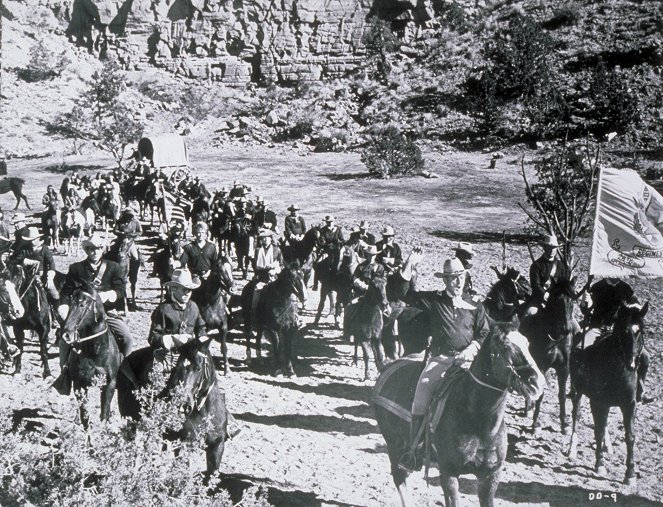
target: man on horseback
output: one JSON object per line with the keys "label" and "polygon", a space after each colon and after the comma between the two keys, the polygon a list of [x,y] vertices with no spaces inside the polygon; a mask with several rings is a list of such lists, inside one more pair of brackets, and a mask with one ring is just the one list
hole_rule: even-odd
{"label": "man on horseback", "polygon": [[[489,327],[483,307],[463,298],[463,288],[465,284],[466,269],[458,258],[444,261],[443,272],[435,275],[445,280],[445,290],[420,299],[418,305],[429,312],[430,318],[429,334],[432,339],[430,345],[430,358],[419,379],[413,401],[409,451],[404,456],[399,465],[404,469],[410,472],[417,468],[415,453],[426,417],[428,406],[437,388],[448,370],[455,365],[462,367],[469,366],[489,331]],[[401,273],[407,280],[408,273]]]}
{"label": "man on horseback", "polygon": [[[341,228],[334,224],[335,218],[331,215],[326,215],[324,220],[325,224],[320,230],[319,244],[320,252],[320,256],[315,266],[320,266],[323,261],[328,258],[333,260],[338,258],[341,247],[345,242]],[[313,290],[317,290],[318,286],[318,282],[317,269],[314,278],[314,285]]]}
{"label": "man on horseback", "polygon": [[376,259],[379,251],[375,245],[367,245],[364,250],[365,260],[357,265],[354,271],[352,283],[354,291],[355,297],[362,295],[365,293],[374,277],[385,277],[385,270],[382,264],[378,263]]}
{"label": "man on horseback", "polygon": [[0,207],[0,240],[7,241],[11,241],[9,229],[7,227],[4,220],[4,212]]}
{"label": "man on horseback", "polygon": [[12,219],[12,224],[15,228],[14,237],[14,243],[12,247],[15,252],[24,246],[24,241],[22,238],[23,235],[27,235],[28,231],[28,227],[26,224],[26,216],[22,213],[16,213]]}
{"label": "man on horseback", "polygon": [[[586,331],[574,334],[574,346],[586,348],[610,334],[615,323],[619,309],[623,306],[641,305],[630,285],[622,280],[611,278],[604,278],[593,284],[588,290],[587,306],[582,310],[585,315],[585,323],[583,327]],[[637,363],[638,382],[636,400],[645,404],[653,402],[655,398],[644,395],[645,382],[650,361],[649,352],[643,347]]]}
{"label": "man on horseback", "polygon": [[162,364],[164,374],[169,374],[177,361],[178,349],[186,343],[194,339],[204,342],[208,340],[205,323],[200,313],[198,305],[191,299],[192,291],[200,287],[200,281],[192,279],[191,272],[187,269],[176,269],[173,274],[172,280],[164,284],[168,289],[168,296],[165,301],[159,304],[152,314],[151,319],[152,323],[148,337],[148,342],[154,353],[154,358]]}
{"label": "man on horseback", "polygon": [[273,241],[273,236],[274,232],[270,229],[262,228],[258,234],[259,244],[255,251],[254,260],[254,270],[256,278],[261,282],[266,283],[274,279],[284,264],[281,251]]}
{"label": "man on horseback", "polygon": [[[91,286],[95,288],[104,306],[107,316],[107,323],[113,334],[124,357],[128,356],[132,348],[132,339],[130,330],[115,311],[115,302],[124,300],[126,287],[122,275],[120,266],[116,263],[102,258],[106,246],[104,241],[99,235],[93,235],[92,237],[83,241],[82,248],[87,256],[85,260],[71,264],[60,292],[60,305],[58,309],[58,313],[62,320],[66,320],[73,295],[77,288]],[[60,345],[60,362],[62,369],[61,377],[67,382],[68,373],[66,366],[70,347],[61,340]]]}
{"label": "man on horseback", "polygon": [[387,275],[395,272],[403,265],[402,252],[400,247],[394,240],[395,233],[393,228],[391,226],[387,226],[382,231],[382,240],[377,243],[376,245],[379,252],[377,259],[378,262],[383,265]]}
{"label": "man on horseback", "polygon": [[542,255],[534,261],[530,268],[530,282],[532,290],[532,294],[525,313],[527,317],[535,314],[544,306],[548,296],[548,290],[553,280],[557,277],[565,275],[567,271],[566,267],[558,254],[559,244],[557,238],[553,235],[546,235],[540,243],[543,249]]}
{"label": "man on horseback", "polygon": [[206,280],[210,273],[212,267],[218,256],[217,249],[213,242],[208,241],[208,225],[204,222],[197,222],[194,226],[193,230],[194,234],[194,241],[184,246],[184,250],[180,260],[183,267],[187,267],[191,272],[193,276],[197,277],[202,281]]}
{"label": "man on horseback", "polygon": [[32,268],[35,279],[35,283],[40,283],[46,290],[49,299],[49,303],[53,304],[59,299],[59,295],[53,283],[55,275],[55,265],[52,253],[45,245],[42,240],[42,236],[34,226],[27,229],[27,234],[22,236],[22,240],[25,242],[21,248],[13,253],[9,259],[8,263]]}
{"label": "man on horseback", "polygon": [[290,242],[294,240],[297,241],[301,241],[306,233],[306,226],[304,218],[298,215],[298,211],[302,208],[295,204],[293,204],[286,209],[291,213],[285,217],[284,228],[284,233],[286,241]]}
{"label": "man on horseback", "polygon": [[142,226],[136,216],[138,212],[135,205],[129,205],[123,209],[115,225],[113,232],[121,238],[124,238],[132,244],[129,248],[129,254],[131,258],[138,262],[142,262],[140,252],[135,242],[142,234]]}
{"label": "man on horseback", "polygon": [[464,297],[473,297],[477,296],[477,291],[473,289],[473,284],[470,270],[473,265],[471,261],[474,255],[473,246],[469,243],[460,241],[454,249],[456,257],[462,262],[464,267],[466,270],[466,276],[465,285],[463,289],[463,293]]}

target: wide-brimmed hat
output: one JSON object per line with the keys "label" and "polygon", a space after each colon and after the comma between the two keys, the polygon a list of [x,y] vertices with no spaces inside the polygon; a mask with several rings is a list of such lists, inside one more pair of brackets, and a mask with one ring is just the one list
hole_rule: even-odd
{"label": "wide-brimmed hat", "polygon": [[261,228],[258,233],[258,237],[260,238],[267,237],[271,237],[274,235],[274,231],[270,230],[272,229],[265,228]]}
{"label": "wide-brimmed hat", "polygon": [[200,281],[192,279],[191,272],[187,269],[177,269],[173,271],[172,279],[169,281],[164,283],[165,286],[180,286],[190,290],[197,289],[200,285]]}
{"label": "wide-brimmed hat", "polygon": [[237,186],[241,185],[241,182],[238,180],[234,180],[233,185],[233,186]]}
{"label": "wide-brimmed hat", "polygon": [[540,242],[540,245],[543,246],[556,247],[554,248],[559,247],[559,243],[555,235],[545,235]]}
{"label": "wide-brimmed hat", "polygon": [[456,258],[445,260],[442,272],[436,272],[433,276],[440,278],[445,278],[451,276],[456,276],[464,273],[467,271],[464,266],[460,259]]}
{"label": "wide-brimmed hat", "polygon": [[454,249],[457,252],[463,252],[469,255],[470,256],[474,256],[473,245],[467,242],[459,242]]}
{"label": "wide-brimmed hat", "polygon": [[367,254],[377,255],[378,254],[378,250],[376,246],[374,245],[370,245],[369,243],[364,249],[364,253]]}
{"label": "wide-brimmed hat", "polygon": [[81,245],[84,250],[88,248],[101,249],[106,248],[106,242],[100,235],[94,235],[82,241]]}
{"label": "wide-brimmed hat", "polygon": [[395,234],[393,227],[389,226],[387,226],[383,228],[381,233],[383,237],[384,236],[394,236]]}
{"label": "wide-brimmed hat", "polygon": [[26,241],[32,241],[41,237],[42,237],[42,235],[36,227],[28,227],[26,232],[24,232],[21,236],[22,239]]}
{"label": "wide-brimmed hat", "polygon": [[26,221],[26,218],[24,214],[22,213],[15,213],[12,219],[12,224],[19,223],[17,222],[22,222]]}
{"label": "wide-brimmed hat", "polygon": [[359,229],[368,229],[370,225],[370,223],[365,220],[361,220],[359,225]]}
{"label": "wide-brimmed hat", "polygon": [[264,205],[264,198],[261,196],[257,196],[256,199],[256,203],[263,203]]}
{"label": "wide-brimmed hat", "polygon": [[217,193],[224,194],[228,193],[228,191],[227,187],[222,187],[221,189],[217,191]]}
{"label": "wide-brimmed hat", "polygon": [[332,215],[326,215],[324,219],[324,221],[330,223],[328,222],[333,222],[335,221],[335,217]]}
{"label": "wide-brimmed hat", "polygon": [[127,214],[135,215],[136,213],[136,212],[131,206],[127,206],[122,209],[122,213]]}
{"label": "wide-brimmed hat", "polygon": [[287,208],[287,210],[292,212],[293,211],[298,211],[302,209],[298,206],[299,205],[293,204],[291,206]]}

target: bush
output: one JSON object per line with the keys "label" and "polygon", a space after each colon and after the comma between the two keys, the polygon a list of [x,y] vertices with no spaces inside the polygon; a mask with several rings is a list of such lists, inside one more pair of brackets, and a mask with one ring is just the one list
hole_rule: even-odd
{"label": "bush", "polygon": [[65,67],[72,62],[66,57],[64,52],[56,53],[48,48],[43,38],[39,38],[32,46],[30,50],[30,58],[26,68],[18,69],[18,77],[27,82],[35,82],[47,80],[60,76]]}
{"label": "bush", "polygon": [[384,84],[387,84],[392,67],[390,60],[392,54],[397,52],[400,44],[397,38],[394,34],[389,23],[376,17],[371,17],[367,24],[368,29],[364,34],[362,41],[365,47],[368,56],[365,68],[373,77]]}
{"label": "bush", "polygon": [[639,120],[639,112],[637,96],[629,89],[626,79],[616,70],[609,70],[603,61],[600,61],[594,72],[589,92],[589,96],[592,101],[592,105],[590,113],[593,124],[591,129],[594,134],[601,136],[613,131],[622,134],[628,132],[633,125]]}
{"label": "bush", "polygon": [[558,8],[554,9],[552,18],[543,23],[542,22],[542,27],[547,29],[554,30],[566,26],[574,26],[578,23],[580,16],[577,7],[572,4],[566,4]]}
{"label": "bush", "polygon": [[379,132],[373,134],[361,154],[361,160],[366,166],[370,174],[383,178],[406,176],[420,173],[424,166],[424,161],[421,151],[415,143],[402,134],[400,130],[392,125]]}
{"label": "bush", "polygon": [[[192,470],[191,462],[204,464],[204,443],[201,437],[192,442],[170,442],[163,437],[165,430],[180,428],[183,421],[175,403],[167,403],[156,396],[164,382],[155,376],[155,383],[142,391],[141,397],[145,402],[142,420],[135,426],[127,421],[92,424],[87,432],[81,426],[65,418],[57,419],[58,428],[52,429],[45,428],[29,431],[24,428],[12,428],[12,417],[10,413],[0,414],[0,500],[3,505],[64,505],[71,506],[114,505],[233,506],[227,492],[219,491],[218,480],[211,479],[209,485],[203,484],[203,475]],[[253,487],[246,491],[242,505],[266,505]],[[89,390],[90,399],[98,399],[99,388]],[[75,411],[79,408],[72,398],[68,410]],[[173,449],[175,443],[180,455],[175,456]]]}
{"label": "bush", "polygon": [[[137,86],[137,89],[140,93],[153,100],[171,104],[179,102],[180,97],[180,93],[174,89],[172,83],[164,83],[150,79],[146,79],[139,82]],[[190,90],[187,87],[185,94]]]}
{"label": "bush", "polygon": [[323,129],[318,133],[313,135],[311,143],[314,147],[316,152],[339,152],[345,150],[350,141],[350,137],[347,131],[340,129]]}

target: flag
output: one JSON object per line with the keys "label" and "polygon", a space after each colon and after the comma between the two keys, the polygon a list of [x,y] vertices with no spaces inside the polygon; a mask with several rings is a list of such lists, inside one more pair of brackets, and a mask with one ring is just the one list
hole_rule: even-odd
{"label": "flag", "polygon": [[161,192],[164,199],[164,208],[166,220],[170,225],[175,221],[186,223],[187,219],[186,216],[187,210],[190,210],[192,203],[185,199],[177,196],[165,190],[162,184],[161,187]]}
{"label": "flag", "polygon": [[658,277],[663,276],[663,198],[656,190],[641,179],[636,171],[628,169],[602,168],[599,178],[596,217],[594,229],[590,268],[590,274],[609,277]]}

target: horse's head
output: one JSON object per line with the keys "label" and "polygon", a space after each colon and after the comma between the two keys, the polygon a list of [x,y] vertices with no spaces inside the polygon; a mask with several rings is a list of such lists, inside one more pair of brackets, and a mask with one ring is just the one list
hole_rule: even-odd
{"label": "horse's head", "polygon": [[307,291],[302,271],[298,261],[295,261],[286,265],[279,275],[281,279],[292,293],[298,298],[301,303],[305,303],[307,299]]}
{"label": "horse's head", "polygon": [[532,290],[529,281],[524,277],[521,274],[518,270],[510,266],[505,273],[503,280],[513,288],[515,296],[518,301],[527,299],[531,294]]}
{"label": "horse's head", "polygon": [[493,326],[473,364],[471,371],[479,378],[484,378],[491,387],[504,390],[512,389],[531,400],[538,399],[542,393],[545,386],[545,377],[537,366],[529,351],[529,343],[526,337],[516,330],[517,318],[508,323],[497,323]]}
{"label": "horse's head", "polygon": [[621,306],[617,314],[617,319],[614,326],[613,335],[618,336],[619,342],[622,347],[623,358],[626,365],[630,370],[634,370],[637,365],[637,360],[641,353],[644,347],[644,318],[649,308],[649,301],[642,306],[635,304]]}
{"label": "horse's head", "polygon": [[80,341],[82,333],[93,333],[105,323],[105,316],[103,304],[96,290],[92,286],[86,285],[76,289],[71,299],[67,316],[62,326],[62,338],[65,343],[76,343]]}
{"label": "horse's head", "polygon": [[189,415],[195,410],[199,410],[204,404],[211,389],[215,382],[215,372],[211,356],[206,345],[194,340],[181,347],[178,360],[166,384],[166,392],[171,393],[178,389],[181,401],[181,409],[185,415]]}
{"label": "horse's head", "polygon": [[8,278],[0,278],[0,314],[3,316],[7,316],[11,319],[18,319],[24,316],[25,309],[17,292],[17,288],[14,281]]}
{"label": "horse's head", "polygon": [[369,298],[377,304],[387,316],[390,309],[389,301],[387,295],[387,279],[380,276],[374,276],[371,280],[366,295],[367,298]]}

